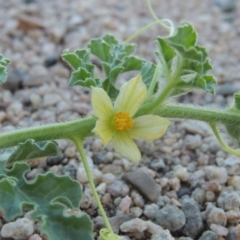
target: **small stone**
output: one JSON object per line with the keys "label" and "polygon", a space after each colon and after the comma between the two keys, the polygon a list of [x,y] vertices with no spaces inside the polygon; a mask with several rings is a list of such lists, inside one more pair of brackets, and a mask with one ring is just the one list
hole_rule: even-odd
{"label": "small stone", "polygon": [[227,171],[224,167],[210,166],[205,166],[204,169],[206,174],[205,176],[207,180],[214,180],[221,184],[223,184],[227,182],[228,175]]}
{"label": "small stone", "polygon": [[115,182],[116,178],[114,174],[110,173],[106,173],[102,175],[103,182],[107,183],[105,184],[110,184],[114,182]]}
{"label": "small stone", "polygon": [[143,211],[140,207],[132,207],[131,209],[130,207],[130,212],[136,215],[137,219],[138,218],[142,215]]}
{"label": "small stone", "polygon": [[237,210],[231,210],[226,212],[227,221],[228,223],[232,223],[235,224],[239,222],[240,216],[240,211],[236,209]]}
{"label": "small stone", "polygon": [[196,187],[204,182],[205,182],[204,176],[205,178],[205,173],[203,169],[199,169],[199,170],[193,172],[189,179],[189,183],[192,185],[190,186],[194,188]]}
{"label": "small stone", "polygon": [[[87,175],[85,169],[81,166],[79,167],[78,167],[76,176],[78,181],[83,184],[89,183],[88,182],[88,180]],[[91,168],[91,172],[95,183],[100,183],[102,178],[102,173],[97,169],[95,169]]]}
{"label": "small stone", "polygon": [[31,220],[27,218],[22,218],[12,222],[4,224],[1,230],[1,236],[5,238],[13,238],[17,240],[25,239],[32,234],[33,234],[34,230],[34,222]]}
{"label": "small stone", "polygon": [[165,207],[157,211],[156,216],[156,222],[162,227],[170,230],[171,231],[175,231],[179,229],[185,225],[186,221],[185,215],[184,215],[183,211],[178,208],[175,206],[170,205],[166,205]]}
{"label": "small stone", "polygon": [[107,184],[103,182],[99,184],[96,188],[96,190],[99,194],[104,195],[106,191],[107,185]]}
{"label": "small stone", "polygon": [[183,208],[182,208],[186,218],[186,223],[184,227],[183,232],[190,237],[194,238],[200,234],[200,233],[203,229],[203,223],[200,210],[199,209],[197,204],[194,200],[194,199],[189,198],[185,198],[183,201]]}
{"label": "small stone", "polygon": [[48,157],[46,161],[48,166],[52,166],[60,164],[61,162],[64,158],[64,154],[60,154],[60,155]]}
{"label": "small stone", "polygon": [[41,29],[45,27],[45,25],[42,20],[43,19],[41,19],[37,17],[27,15],[23,14],[22,14],[18,16],[18,22],[19,20],[18,28],[21,29],[25,30],[26,32],[26,30],[39,28]]}
{"label": "small stone", "polygon": [[228,229],[220,225],[215,224],[211,224],[210,227],[210,229],[214,232],[219,236],[227,236],[229,232]]}
{"label": "small stone", "polygon": [[38,234],[34,234],[32,235],[27,239],[30,240],[42,240],[42,239]]}
{"label": "small stone", "polygon": [[174,176],[178,178],[180,178],[178,179],[184,182],[188,180],[189,176],[187,169],[187,168],[180,166],[182,165],[176,165],[178,166],[174,167]]}
{"label": "small stone", "polygon": [[130,212],[130,207],[132,204],[132,200],[128,195],[123,198],[122,199],[118,207],[118,208],[122,213],[127,214]]}
{"label": "small stone", "polygon": [[2,111],[0,111],[0,123],[4,122],[7,118],[7,116],[6,112]]}
{"label": "small stone", "polygon": [[127,195],[128,193],[129,195],[129,189],[128,185],[127,185],[122,181],[115,181],[115,182],[109,185],[108,184],[107,191],[107,192],[111,194],[112,196],[117,197],[123,197]]}
{"label": "small stone", "polygon": [[157,234],[159,232],[163,230],[164,229],[160,226],[156,224],[151,221],[146,221],[147,229],[146,231],[152,234]]}
{"label": "small stone", "polygon": [[56,104],[61,100],[61,96],[59,94],[53,93],[47,93],[49,94],[45,94],[43,98],[43,104],[42,104],[45,108],[50,106],[54,106]]}
{"label": "small stone", "polygon": [[33,109],[35,110],[39,108],[41,100],[41,97],[38,95],[34,93],[32,93],[31,95],[30,93],[29,99],[31,103]]}
{"label": "small stone", "polygon": [[235,156],[230,156],[232,157],[228,157],[225,161],[225,167],[229,175],[235,175],[239,176],[240,174],[240,158]]}
{"label": "small stone", "polygon": [[58,22],[50,31],[50,37],[55,43],[59,43],[64,37],[66,33],[67,29],[66,24],[62,21],[63,22]]}
{"label": "small stone", "polygon": [[190,188],[189,187],[185,185],[181,185],[180,189],[177,191],[177,195],[179,199],[180,198],[185,195],[186,195],[190,196],[192,192]]}
{"label": "small stone", "polygon": [[83,194],[82,198],[80,202],[80,207],[84,209],[89,209],[93,204],[94,200],[90,189],[86,188]]}
{"label": "small stone", "polygon": [[[123,214],[113,217],[109,218],[109,221],[112,227],[114,233],[117,234],[119,233],[120,226],[124,223],[129,221],[133,219],[136,219],[136,216],[133,214]],[[94,224],[97,229],[101,229],[101,228],[105,227],[105,224],[102,217],[98,217],[94,219]]]}
{"label": "small stone", "polygon": [[54,55],[47,57],[44,61],[43,65],[47,68],[54,66],[57,62],[58,61],[58,57],[56,56],[52,56]]}
{"label": "small stone", "polygon": [[[123,176],[123,180],[124,180],[133,186],[137,190],[145,197],[149,200],[155,203],[160,193],[160,186],[156,184],[156,182],[150,177],[147,174],[140,170],[137,170],[139,171],[126,173]],[[150,185],[151,187],[151,188],[149,187]]]}
{"label": "small stone", "polygon": [[210,180],[212,181],[208,181],[202,184],[201,187],[202,189],[208,191],[217,192],[217,193],[221,191],[222,188],[220,184],[215,180]]}
{"label": "small stone", "polygon": [[232,210],[236,210],[239,209],[240,203],[240,198],[237,192],[222,192],[220,196],[219,196],[217,200],[217,204],[218,206],[226,211]]}
{"label": "small stone", "polygon": [[218,239],[218,235],[215,233],[209,230],[207,231],[205,231],[201,236],[199,239],[200,240],[217,240]]}
{"label": "small stone", "polygon": [[[229,177],[227,182],[228,184],[228,186],[233,186],[234,188],[234,190],[240,190],[240,176],[231,176],[233,177]],[[1,123],[1,119],[0,121]]]}
{"label": "small stone", "polygon": [[202,143],[202,139],[200,135],[187,135],[184,142],[186,147],[186,148],[190,149],[194,149],[198,148],[201,144]]}
{"label": "small stone", "polygon": [[25,77],[23,81],[23,85],[26,87],[34,87],[39,86],[47,82],[52,80],[50,75],[49,74],[49,73],[45,67],[39,64],[36,64],[31,67],[29,71],[29,76]]}
{"label": "small stone", "polygon": [[205,198],[206,196],[206,201],[209,202],[213,202],[214,201],[216,196],[214,192],[210,191],[206,191]]}
{"label": "small stone", "polygon": [[157,159],[152,161],[151,162],[149,166],[150,168],[156,171],[162,171],[164,170],[166,166],[163,160],[161,159]]}
{"label": "small stone", "polygon": [[193,191],[191,196],[195,199],[195,201],[199,203],[199,204],[203,204],[205,201],[205,192],[204,190],[200,188],[195,188],[197,189],[193,189],[195,190]]}
{"label": "small stone", "polygon": [[76,156],[76,148],[74,147],[67,147],[64,152],[65,156],[69,158],[72,158]]}
{"label": "small stone", "polygon": [[138,207],[144,208],[143,207],[145,203],[144,199],[143,198],[140,194],[135,191],[132,191],[131,197],[132,197],[134,205]]}
{"label": "small stone", "polygon": [[179,178],[174,177],[174,178],[169,179],[168,181],[169,185],[173,190],[178,191],[179,191],[179,190],[181,186]]}
{"label": "small stone", "polygon": [[102,173],[111,173],[115,175],[116,177],[116,175],[120,175],[123,171],[122,166],[109,164],[107,165],[105,165],[102,169]]}
{"label": "small stone", "polygon": [[27,173],[26,175],[27,179],[31,180],[37,177],[38,174],[44,173],[44,170],[41,168],[35,168],[30,171],[28,172]]}
{"label": "small stone", "polygon": [[158,205],[153,203],[154,204],[151,204],[145,205],[143,213],[147,218],[148,216],[148,219],[153,219],[151,220],[155,219],[156,214],[159,209]]}
{"label": "small stone", "polygon": [[227,221],[227,217],[223,209],[214,207],[209,213],[207,221],[207,222],[210,226],[212,223],[224,226],[226,226]]}
{"label": "small stone", "polygon": [[153,235],[152,234],[151,240],[161,240],[159,239],[164,240],[174,240],[174,239],[171,235],[169,231],[170,230],[163,230],[158,233]]}
{"label": "small stone", "polygon": [[207,136],[210,131],[210,127],[204,122],[197,121],[193,120],[187,120],[189,121],[185,121],[181,124],[181,128],[185,129],[188,132],[194,134],[198,134],[202,136]]}
{"label": "small stone", "polygon": [[192,238],[188,237],[181,237],[177,240],[194,240]]}
{"label": "small stone", "polygon": [[122,224],[121,224],[120,228],[122,232],[127,232],[136,233],[145,231],[148,227],[146,223],[146,222],[141,219],[137,218],[133,219],[129,221],[125,222]]}
{"label": "small stone", "polygon": [[101,201],[103,205],[110,205],[108,204],[112,203],[112,199],[110,194],[108,193],[107,193],[102,197]]}
{"label": "small stone", "polygon": [[7,81],[3,84],[3,87],[12,91],[16,91],[17,90],[21,87],[22,83],[26,77],[26,73],[23,71],[19,69],[10,69],[8,73],[8,77]]}

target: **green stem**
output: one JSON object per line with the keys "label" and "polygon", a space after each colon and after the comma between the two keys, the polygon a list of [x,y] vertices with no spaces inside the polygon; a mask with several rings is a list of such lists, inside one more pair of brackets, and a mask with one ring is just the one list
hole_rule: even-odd
{"label": "green stem", "polygon": [[[87,118],[79,120],[68,122],[51,124],[47,125],[43,125],[36,127],[24,128],[0,134],[0,149],[16,146],[19,142],[24,142],[28,139],[33,139],[36,141],[43,141],[61,139],[70,139],[77,134],[79,138],[85,138],[92,135],[92,130],[95,126],[96,122],[96,118]],[[190,106],[181,104],[166,104],[161,106],[157,108],[153,111],[149,108],[147,103],[139,109],[136,115],[139,116],[149,114],[153,114],[168,118],[192,119],[195,120],[204,121],[208,123],[220,123],[230,125],[240,125],[240,119],[239,114],[222,110],[217,110],[209,109],[201,107]]]}
{"label": "green stem", "polygon": [[[171,21],[168,19],[163,19],[163,22],[162,20],[161,25],[168,29],[170,32],[170,36],[172,36],[174,32],[174,26],[172,22],[173,21]],[[151,0],[147,0],[147,4],[149,11],[155,20],[158,21],[160,20],[156,15],[154,11],[153,10],[151,3]],[[164,23],[164,21],[169,24],[169,26]]]}
{"label": "green stem", "polygon": [[236,155],[236,156],[240,156],[240,149],[234,149],[230,147],[224,142],[219,133],[217,129],[216,124],[212,124],[214,123],[210,124],[211,128],[212,128],[213,132],[218,140],[221,146],[225,151]]}
{"label": "green stem", "polygon": [[113,234],[113,231],[110,224],[100,200],[96,190],[92,175],[91,171],[88,164],[83,146],[81,138],[75,134],[74,137],[71,138],[74,143],[75,144],[80,155],[86,172],[89,182],[92,192],[98,207],[102,216],[109,233]]}
{"label": "green stem", "polygon": [[166,104],[157,109],[153,112],[148,112],[146,108],[144,114],[147,114],[152,113],[163,117],[170,118],[190,119],[195,120],[204,121],[210,123],[218,123],[234,125],[240,124],[240,119],[239,114],[233,112],[229,112],[221,110],[215,110],[202,107],[196,107],[191,105],[175,104]]}
{"label": "green stem", "polygon": [[150,100],[154,92],[155,87],[157,82],[159,78],[160,72],[160,63],[159,63],[156,68],[154,74],[154,75],[152,79],[151,83],[148,90],[147,95],[146,101]]}
{"label": "green stem", "polygon": [[60,123],[56,123],[25,128],[14,130],[8,132],[0,133],[0,149],[15,146],[20,142],[24,142],[28,139],[33,139],[36,141],[41,141],[61,139],[71,139],[71,137],[77,133],[80,138],[84,138],[88,136],[93,135],[91,132],[94,127],[96,123],[96,119],[91,117],[92,118],[86,118],[78,120]]}

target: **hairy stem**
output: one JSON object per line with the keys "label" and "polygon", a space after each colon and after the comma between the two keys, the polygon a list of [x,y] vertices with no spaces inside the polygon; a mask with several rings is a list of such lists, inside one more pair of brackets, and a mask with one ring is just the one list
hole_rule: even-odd
{"label": "hairy stem", "polygon": [[37,126],[9,131],[9,132],[0,133],[0,149],[15,146],[20,142],[24,142],[28,139],[33,139],[36,141],[41,141],[61,139],[71,139],[71,137],[77,133],[80,138],[84,138],[88,136],[93,135],[91,132],[95,125],[96,119],[88,117],[90,118],[86,118],[78,120],[60,123],[56,123]]}
{"label": "hairy stem", "polygon": [[217,129],[216,124],[210,124],[211,128],[212,128],[213,132],[215,135],[221,146],[225,151],[236,155],[236,156],[240,156],[240,149],[234,149],[230,147],[224,142]]}
{"label": "hairy stem", "polygon": [[[28,139],[33,139],[36,141],[43,141],[61,139],[70,139],[77,134],[79,138],[85,138],[92,135],[92,130],[95,126],[96,122],[96,118],[87,118],[79,120],[68,122],[51,124],[47,125],[43,125],[36,127],[24,128],[0,134],[0,149],[16,146],[19,142],[24,142]],[[204,121],[208,123],[219,123],[231,125],[236,125],[240,124],[240,119],[239,114],[231,112],[216,110],[200,107],[191,106],[178,104],[166,104],[157,108],[153,111],[146,105],[139,109],[137,115],[140,116],[140,115],[153,114],[168,118],[190,119]]]}
{"label": "hairy stem", "polygon": [[100,200],[93,180],[92,174],[87,161],[85,152],[83,146],[82,141],[79,137],[79,136],[74,135],[76,136],[72,137],[72,140],[76,146],[78,151],[80,155],[85,169],[90,186],[95,200],[102,216],[109,233],[113,234],[113,231],[110,224]]}

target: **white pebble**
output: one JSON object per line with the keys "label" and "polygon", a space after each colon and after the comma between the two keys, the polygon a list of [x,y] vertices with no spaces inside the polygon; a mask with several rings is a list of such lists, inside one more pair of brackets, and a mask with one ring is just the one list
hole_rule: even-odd
{"label": "white pebble", "polygon": [[220,225],[215,224],[211,224],[210,227],[210,229],[214,232],[219,236],[227,236],[229,231],[228,230],[228,229]]}
{"label": "white pebble", "polygon": [[4,225],[1,230],[1,236],[5,238],[13,238],[16,240],[25,239],[32,234],[33,234],[34,230],[34,225],[33,221],[27,218],[22,218],[15,221],[16,222],[11,222]]}

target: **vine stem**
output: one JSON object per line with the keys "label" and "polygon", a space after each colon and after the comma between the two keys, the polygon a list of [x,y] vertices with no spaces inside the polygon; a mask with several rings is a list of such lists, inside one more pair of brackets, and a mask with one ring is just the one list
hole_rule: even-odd
{"label": "vine stem", "polygon": [[223,149],[228,152],[234,154],[238,156],[240,156],[240,149],[234,149],[230,147],[224,142],[219,133],[217,129],[217,128],[216,124],[212,123],[210,123],[210,128],[211,126],[212,130],[220,144]]}
{"label": "vine stem", "polygon": [[87,161],[85,152],[82,141],[80,138],[75,136],[75,137],[72,138],[72,140],[76,146],[78,151],[80,155],[86,172],[89,182],[92,192],[98,207],[102,216],[109,233],[114,234],[105,211],[102,205],[95,186],[90,168]]}

